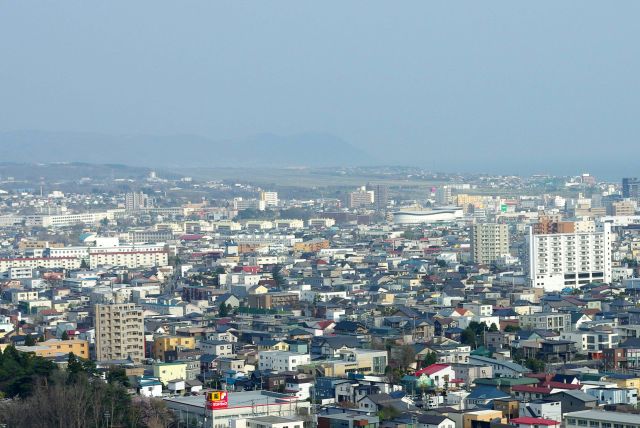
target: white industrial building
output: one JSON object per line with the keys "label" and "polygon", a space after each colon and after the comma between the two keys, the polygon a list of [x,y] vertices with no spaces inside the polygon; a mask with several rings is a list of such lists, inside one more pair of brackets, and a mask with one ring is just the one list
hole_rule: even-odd
{"label": "white industrial building", "polygon": [[399,225],[418,224],[455,221],[456,220],[463,217],[463,212],[462,208],[456,207],[450,207],[448,208],[439,208],[428,210],[421,210],[399,211],[393,213],[393,223]]}
{"label": "white industrial building", "polygon": [[[311,403],[306,400],[301,400],[293,395],[262,391],[228,392],[228,406],[212,410],[205,410],[205,395],[174,397],[164,398],[165,405],[173,411],[179,421],[186,426],[199,426],[209,428],[216,428],[229,427],[235,420],[268,416],[275,417],[294,417],[298,416],[305,417],[309,416]],[[303,424],[293,422],[287,426],[293,428]]]}
{"label": "white industrial building", "polygon": [[38,227],[42,227],[46,228],[51,227],[67,227],[79,224],[96,224],[105,219],[110,221],[114,220],[119,210],[109,210],[104,212],[72,213],[68,213],[57,215],[31,215],[26,217],[25,222],[26,226]]}

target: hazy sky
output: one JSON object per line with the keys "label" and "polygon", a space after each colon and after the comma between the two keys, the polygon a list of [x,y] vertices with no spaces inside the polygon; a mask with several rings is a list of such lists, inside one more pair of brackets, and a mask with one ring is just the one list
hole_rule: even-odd
{"label": "hazy sky", "polygon": [[161,135],[191,133],[218,139],[242,137],[258,133],[326,132],[337,135],[390,163],[418,164],[447,171],[548,172],[593,172],[612,176],[636,173],[639,143],[640,2],[636,1],[412,1],[161,1],[0,1],[0,130],[85,131],[122,134],[140,133]]}

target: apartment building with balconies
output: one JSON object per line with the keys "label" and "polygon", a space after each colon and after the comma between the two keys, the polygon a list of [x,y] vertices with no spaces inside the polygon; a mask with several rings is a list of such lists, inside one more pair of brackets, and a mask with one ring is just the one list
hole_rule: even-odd
{"label": "apartment building with balconies", "polygon": [[144,319],[142,309],[134,304],[97,304],[95,308],[95,316],[94,320],[96,349],[96,357],[98,361],[130,359],[135,362],[141,362],[144,358]]}

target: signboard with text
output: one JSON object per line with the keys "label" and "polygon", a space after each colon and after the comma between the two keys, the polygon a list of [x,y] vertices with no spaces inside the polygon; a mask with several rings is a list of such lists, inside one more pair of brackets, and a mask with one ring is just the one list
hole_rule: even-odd
{"label": "signboard with text", "polygon": [[214,391],[206,393],[206,408],[210,410],[222,409],[228,407],[228,393],[225,391]]}

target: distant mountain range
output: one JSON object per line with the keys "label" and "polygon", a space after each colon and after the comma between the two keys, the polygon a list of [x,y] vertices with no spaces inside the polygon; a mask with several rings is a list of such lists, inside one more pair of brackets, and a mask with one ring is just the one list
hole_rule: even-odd
{"label": "distant mountain range", "polygon": [[226,167],[230,166],[263,167],[286,167],[299,166],[318,167],[351,165],[359,166],[376,164],[376,160],[366,153],[336,136],[319,133],[309,133],[284,136],[269,134],[262,134],[236,140],[218,141],[195,135],[154,136],[142,135],[113,135],[72,132],[15,131],[11,132],[0,132],[0,152],[2,161],[11,162],[40,163],[67,162],[112,163],[150,167]]}

